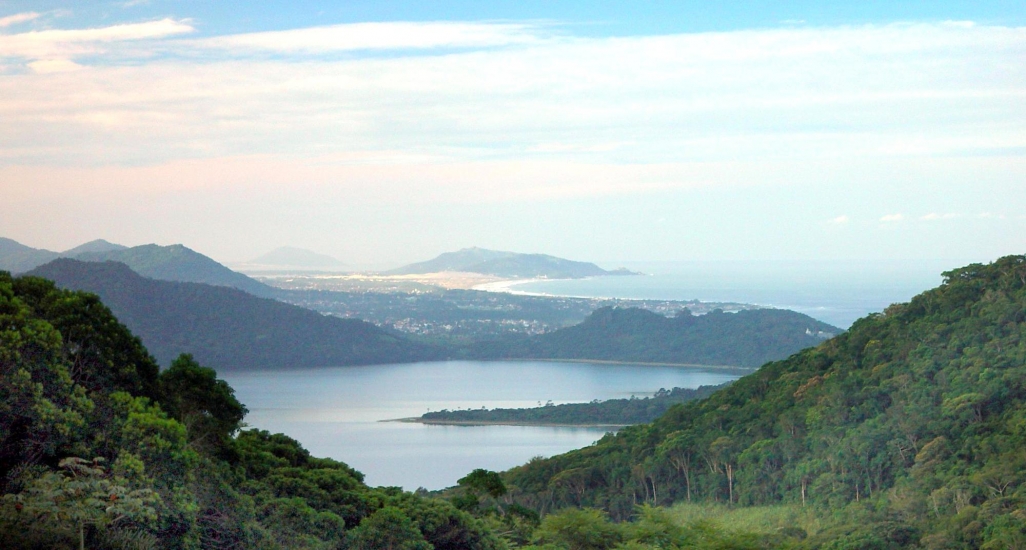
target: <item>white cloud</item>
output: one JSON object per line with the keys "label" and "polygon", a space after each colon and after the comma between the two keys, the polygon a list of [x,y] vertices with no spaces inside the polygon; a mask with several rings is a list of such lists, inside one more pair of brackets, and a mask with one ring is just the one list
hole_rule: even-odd
{"label": "white cloud", "polygon": [[32,31],[6,35],[0,34],[0,57],[36,59],[68,58],[85,55],[94,55],[104,52],[103,46],[119,42],[164,38],[194,31],[193,27],[185,21],[166,18],[159,20],[141,23],[124,24],[88,29]]}
{"label": "white cloud", "polygon": [[239,34],[192,41],[189,46],[193,47],[231,50],[234,54],[243,51],[263,51],[307,54],[362,50],[445,48],[474,48],[536,43],[540,40],[537,26],[521,24],[444,22],[377,22],[347,24],[279,31]]}
{"label": "white cloud", "polygon": [[879,221],[882,223],[890,223],[899,222],[904,220],[904,216],[900,213],[890,214],[882,216]]}
{"label": "white cloud", "polygon": [[44,59],[30,62],[26,65],[35,72],[42,74],[51,73],[66,72],[80,69],[83,67],[74,62],[66,59]]}
{"label": "white cloud", "polygon": [[951,213],[937,213],[933,212],[922,216],[919,219],[923,221],[934,221],[955,219],[961,217],[961,214]]}
{"label": "white cloud", "polygon": [[836,225],[842,225],[847,224],[851,221],[848,215],[840,215],[840,216],[830,219],[828,223]]}
{"label": "white cloud", "polygon": [[[268,154],[318,155],[351,150],[394,150],[453,159],[590,156],[598,161],[639,163],[792,160],[834,162],[838,159],[960,155],[1014,150],[1026,145],[1021,104],[1026,98],[1026,69],[1019,61],[1026,52],[1026,29],[945,24],[823,29],[791,29],[646,37],[539,39],[527,25],[388,23],[383,37],[341,32],[357,26],[327,27],[196,40],[166,39],[130,44],[102,43],[105,48],[121,47],[111,67],[92,57],[87,68],[72,75],[8,75],[0,78],[0,159],[93,161],[99,152],[107,162],[159,162],[181,156]],[[50,34],[43,51],[26,52],[24,35],[0,36],[0,51],[19,51],[35,60],[76,59],[72,46],[96,53],[100,37],[175,36],[193,29],[188,23],[169,19],[159,22]],[[396,48],[439,45],[504,44],[517,45],[456,53],[444,48],[408,56],[287,59],[287,52],[324,52],[345,48]],[[254,54],[259,48],[276,48],[283,59]],[[404,24],[424,32],[402,40]],[[40,55],[58,47],[68,55]],[[443,29],[464,29],[445,39]],[[121,64],[128,55],[139,56],[133,64]],[[3,42],[17,37],[19,47]]]}
{"label": "white cloud", "polygon": [[0,17],[0,28],[3,28],[20,23],[27,22],[38,18],[41,14],[34,12],[25,12],[23,13],[15,14],[10,16]]}

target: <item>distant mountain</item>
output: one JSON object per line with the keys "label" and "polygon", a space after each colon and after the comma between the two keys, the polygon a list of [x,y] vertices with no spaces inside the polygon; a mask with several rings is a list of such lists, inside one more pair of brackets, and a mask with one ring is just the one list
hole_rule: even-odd
{"label": "distant mountain", "polygon": [[115,262],[86,262],[69,259],[57,259],[28,273],[51,280],[65,288],[96,293],[121,322],[140,338],[161,364],[166,365],[181,352],[191,353],[202,364],[221,369],[291,368],[405,362],[441,358],[444,354],[436,348],[414,343],[363,321],[324,316],[311,310],[273,300],[256,297],[236,289],[197,283],[169,282],[142,277],[124,264]]}
{"label": "distant mountain", "polygon": [[516,255],[515,253],[490,250],[476,247],[472,247],[453,252],[444,253],[431,260],[411,264],[386,272],[391,275],[432,273],[450,271],[468,271],[472,267],[490,260],[508,258]]}
{"label": "distant mountain", "polygon": [[7,271],[17,274],[28,270],[59,257],[58,253],[46,250],[28,247],[10,239],[0,237],[0,270]]}
{"label": "distant mountain", "polygon": [[802,349],[817,345],[826,338],[842,333],[841,329],[829,325],[797,312],[779,309],[758,309],[727,313],[718,310],[697,317],[686,310],[673,319],[643,309],[603,307],[595,311],[580,324],[541,335],[478,343],[469,347],[471,357],[486,359],[528,358],[541,359],[580,359],[757,367],[769,361],[784,359]]}
{"label": "distant mountain", "polygon": [[135,247],[103,251],[87,252],[76,255],[75,259],[91,262],[113,261],[124,263],[138,274],[155,279],[170,281],[203,283],[218,286],[232,287],[258,296],[271,297],[277,293],[274,289],[240,273],[233,271],[210,258],[179,244],[167,246],[149,244]]}
{"label": "distant mountain", "polygon": [[593,276],[622,275],[635,274],[625,270],[607,271],[592,263],[569,260],[542,254],[525,254],[491,250],[474,247],[442,254],[434,259],[405,266],[385,273],[395,275],[420,274],[453,271],[478,273],[500,277],[521,278],[539,277],[550,278],[580,278]]}
{"label": "distant mountain", "polygon": [[308,250],[294,247],[285,246],[278,248],[245,263],[245,265],[272,268],[277,267],[292,268],[323,269],[345,267],[344,263],[333,257]]}
{"label": "distant mountain", "polygon": [[10,239],[0,238],[0,269],[16,274],[25,272],[58,258],[67,257],[89,262],[115,261],[123,263],[141,275],[160,280],[203,283],[236,288],[258,296],[271,297],[278,295],[276,290],[245,275],[233,271],[210,258],[180,244],[165,246],[150,244],[130,248],[101,239],[88,242],[61,253],[28,247]]}
{"label": "distant mountain", "polygon": [[92,252],[107,252],[127,249],[128,247],[101,239],[96,239],[60,253],[64,257],[74,257],[80,254]]}

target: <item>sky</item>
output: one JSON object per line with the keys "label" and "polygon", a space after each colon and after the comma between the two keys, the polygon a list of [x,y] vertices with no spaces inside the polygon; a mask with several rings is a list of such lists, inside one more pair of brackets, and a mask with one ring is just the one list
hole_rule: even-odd
{"label": "sky", "polygon": [[233,3],[191,0],[34,2],[0,0],[0,235],[33,247],[62,250],[99,237],[126,245],[181,243],[223,262],[244,261],[283,245],[329,254],[357,267],[389,267],[469,246],[551,254],[612,265],[619,261],[965,259],[983,261],[1026,251],[1026,3],[1019,1],[715,2],[389,1]]}

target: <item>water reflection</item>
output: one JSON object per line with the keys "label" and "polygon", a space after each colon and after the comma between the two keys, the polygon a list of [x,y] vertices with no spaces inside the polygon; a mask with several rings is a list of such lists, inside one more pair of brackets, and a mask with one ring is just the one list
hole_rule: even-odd
{"label": "water reflection", "polygon": [[246,420],[251,426],[287,434],[304,444],[314,455],[340,459],[364,473],[368,484],[436,489],[448,486],[476,467],[502,471],[538,456],[550,456],[591,444],[604,435],[605,429],[508,426],[434,426],[380,421],[421,415],[428,410],[533,406],[548,401],[560,403],[649,395],[661,388],[690,387],[720,383],[737,378],[736,373],[688,368],[520,361],[500,362],[451,361],[445,362],[223,374],[250,410]]}

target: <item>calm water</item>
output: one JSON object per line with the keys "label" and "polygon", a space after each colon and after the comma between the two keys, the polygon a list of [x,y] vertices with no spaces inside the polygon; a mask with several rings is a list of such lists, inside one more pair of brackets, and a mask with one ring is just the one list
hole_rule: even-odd
{"label": "calm water", "polygon": [[576,280],[539,281],[515,286],[513,291],[569,296],[712,301],[749,303],[794,310],[846,330],[857,319],[871,313],[881,311],[892,303],[905,302],[917,294],[942,283],[941,272],[969,263],[963,259],[910,262],[887,261],[857,262],[853,261],[789,262],[692,262],[628,263],[626,267],[649,275],[636,277],[605,277]]}
{"label": "calm water", "polygon": [[250,411],[245,421],[253,427],[284,433],[300,441],[312,454],[342,460],[365,474],[368,485],[402,486],[410,491],[419,487],[437,489],[454,485],[456,480],[476,468],[503,470],[525,462],[536,456],[550,456],[592,444],[606,432],[602,429],[505,426],[441,426],[379,421],[418,416],[430,410],[466,408],[531,407],[551,400],[554,404],[648,395],[661,388],[684,387],[717,384],[737,378],[737,374],[697,369],[646,366],[540,362],[489,362],[455,361],[445,362],[223,374]]}

